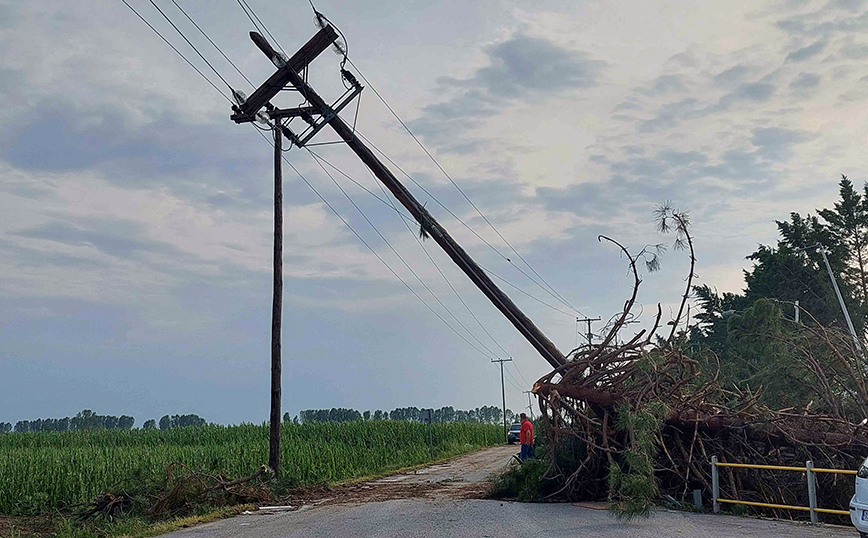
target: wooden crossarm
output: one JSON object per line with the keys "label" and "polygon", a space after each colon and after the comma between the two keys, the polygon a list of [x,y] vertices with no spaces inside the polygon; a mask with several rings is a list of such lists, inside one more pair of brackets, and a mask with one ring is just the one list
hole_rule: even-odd
{"label": "wooden crossarm", "polygon": [[282,89],[290,80],[290,73],[294,74],[301,71],[338,38],[338,34],[330,25],[326,25],[293,55],[284,67],[278,70],[255,91],[239,109],[239,113],[233,115],[232,119],[238,123],[251,121],[257,112]]}

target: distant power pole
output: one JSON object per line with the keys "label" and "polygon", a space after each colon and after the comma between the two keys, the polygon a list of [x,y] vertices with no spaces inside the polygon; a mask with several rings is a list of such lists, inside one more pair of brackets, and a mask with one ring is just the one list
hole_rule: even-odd
{"label": "distant power pole", "polygon": [[504,369],[503,362],[511,362],[512,360],[510,357],[505,359],[491,359],[491,363],[500,363],[501,377],[502,392],[503,404],[503,414],[504,434],[506,442],[508,442],[508,432],[506,414],[505,397],[504,374]]}
{"label": "distant power pole", "polygon": [[524,394],[527,394],[528,398],[528,404],[527,408],[529,411],[532,420],[534,419],[533,412],[532,408],[533,408],[531,401],[531,397],[532,391],[523,391]]}
{"label": "distant power pole", "polygon": [[580,323],[587,323],[588,331],[586,335],[588,342],[589,347],[593,346],[592,345],[592,338],[593,334],[591,330],[591,323],[595,321],[599,321],[602,319],[598,317],[599,318],[585,318],[581,319],[576,317],[577,326]]}

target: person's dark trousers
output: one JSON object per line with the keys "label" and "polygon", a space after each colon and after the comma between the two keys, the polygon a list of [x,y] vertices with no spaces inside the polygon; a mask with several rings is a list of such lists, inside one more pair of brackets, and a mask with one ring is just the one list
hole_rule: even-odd
{"label": "person's dark trousers", "polygon": [[521,449],[520,458],[522,461],[526,459],[534,459],[534,449],[533,445],[526,444],[522,444]]}

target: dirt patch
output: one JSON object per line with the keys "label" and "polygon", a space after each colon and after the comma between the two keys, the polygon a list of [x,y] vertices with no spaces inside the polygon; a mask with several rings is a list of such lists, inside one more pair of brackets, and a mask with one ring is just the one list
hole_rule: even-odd
{"label": "dirt patch", "polygon": [[369,481],[337,486],[319,485],[295,490],[289,503],[295,506],[349,503],[365,503],[400,499],[423,498],[476,499],[485,497],[490,487],[490,480],[507,466],[516,450],[510,446],[497,446],[454,458],[446,462]]}
{"label": "dirt patch", "polygon": [[56,531],[56,521],[50,516],[0,516],[0,538],[24,536],[38,538],[46,538],[52,536]]}

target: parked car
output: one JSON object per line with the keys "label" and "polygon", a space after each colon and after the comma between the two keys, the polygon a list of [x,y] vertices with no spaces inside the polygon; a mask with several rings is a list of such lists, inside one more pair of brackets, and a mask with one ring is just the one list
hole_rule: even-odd
{"label": "parked car", "polygon": [[855,493],[850,502],[849,508],[851,521],[859,532],[862,538],[868,538],[868,459],[867,457],[858,470],[855,481]]}
{"label": "parked car", "polygon": [[520,440],[520,435],[521,423],[516,423],[511,425],[507,438],[509,444],[514,444]]}

